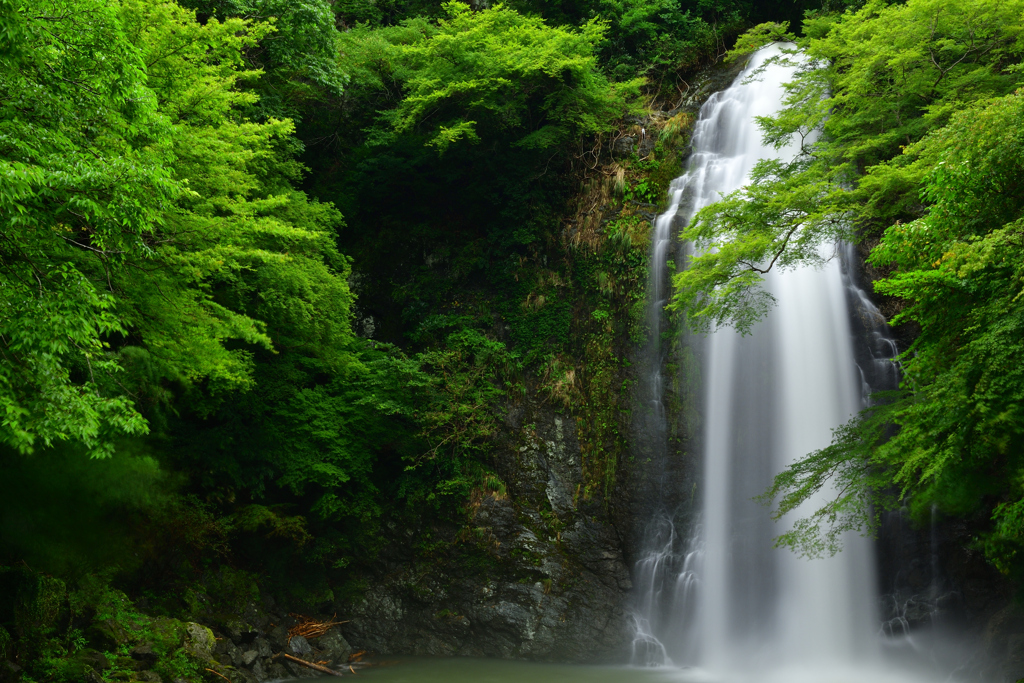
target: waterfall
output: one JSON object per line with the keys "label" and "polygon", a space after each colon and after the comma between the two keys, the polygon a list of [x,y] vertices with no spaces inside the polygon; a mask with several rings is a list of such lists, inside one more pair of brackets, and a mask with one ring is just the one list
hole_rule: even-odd
{"label": "waterfall", "polygon": [[[744,338],[730,328],[717,329],[702,340],[690,339],[702,358],[702,509],[681,529],[680,515],[665,507],[647,524],[643,551],[634,569],[636,591],[634,663],[699,667],[722,679],[845,681],[885,680],[877,635],[879,627],[872,542],[853,534],[845,539],[845,550],[832,558],[809,560],[773,547],[773,540],[793,519],[772,523],[768,509],[753,501],[786,465],[831,442],[831,432],[863,408],[874,376],[896,374],[889,359],[871,349],[856,349],[851,324],[873,336],[858,345],[895,349],[876,323],[881,317],[843,269],[853,256],[841,245],[824,245],[825,266],[768,273],[763,284],[777,298],[777,307]],[[756,53],[731,87],[712,96],[702,107],[694,131],[687,171],[671,185],[669,209],[655,221],[652,260],[652,346],[648,349],[650,380],[649,430],[656,436],[666,431],[661,395],[663,354],[658,341],[662,331],[660,311],[666,300],[664,268],[674,222],[687,222],[696,211],[743,185],[759,158],[792,158],[796,145],[779,150],[764,145],[754,117],[777,113],[792,69],[775,63],[748,81],[751,72],[781,50],[772,45]],[[822,490],[804,513],[831,492]],[[857,361],[866,356],[874,366],[860,367]]]}

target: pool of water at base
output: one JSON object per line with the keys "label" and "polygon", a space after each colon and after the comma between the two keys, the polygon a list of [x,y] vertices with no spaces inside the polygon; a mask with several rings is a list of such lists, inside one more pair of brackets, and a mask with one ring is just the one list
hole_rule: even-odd
{"label": "pool of water at base", "polygon": [[[887,667],[883,669],[869,668],[846,669],[826,666],[786,667],[734,673],[723,675],[695,668],[568,665],[477,658],[395,658],[378,660],[343,679],[351,683],[361,679],[366,683],[936,683],[949,680],[946,676],[929,677],[913,671]],[[334,677],[319,680],[342,680]]]}

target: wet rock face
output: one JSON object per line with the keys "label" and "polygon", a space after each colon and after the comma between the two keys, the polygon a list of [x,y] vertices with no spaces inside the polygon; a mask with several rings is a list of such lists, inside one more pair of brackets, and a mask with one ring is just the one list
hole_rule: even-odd
{"label": "wet rock face", "polygon": [[[583,474],[580,448],[573,419],[527,403],[509,411],[504,437],[497,444],[494,466],[508,490],[475,493],[470,504],[468,529],[421,529],[410,535],[409,530],[391,529],[398,539],[390,545],[366,595],[354,604],[336,606],[351,621],[341,627],[347,640],[357,647],[382,654],[457,655],[568,661],[623,661],[628,641],[625,607],[631,585],[617,534],[601,500],[582,500]],[[434,558],[411,558],[400,549],[426,534],[447,541],[446,549]]]}

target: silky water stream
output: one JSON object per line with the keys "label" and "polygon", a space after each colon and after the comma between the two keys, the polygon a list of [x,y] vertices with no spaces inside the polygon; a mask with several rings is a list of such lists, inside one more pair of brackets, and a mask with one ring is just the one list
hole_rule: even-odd
{"label": "silky water stream", "polygon": [[[896,370],[891,360],[895,350],[885,336],[884,325],[862,323],[882,318],[844,270],[852,264],[852,253],[841,245],[822,245],[823,266],[768,273],[764,283],[778,305],[745,338],[731,328],[718,328],[706,337],[686,339],[700,360],[702,426],[698,449],[702,452],[701,506],[688,516],[666,508],[653,516],[645,535],[646,547],[635,567],[636,589],[634,664],[682,668],[713,681],[847,682],[933,680],[937,674],[899,670],[884,659],[880,642],[872,542],[856,535],[845,538],[845,550],[832,558],[807,560],[772,545],[789,520],[772,523],[768,509],[753,500],[787,464],[831,442],[831,432],[864,407],[871,389],[892,388]],[[693,150],[686,173],[672,184],[669,209],[655,221],[652,273],[653,307],[664,305],[665,259],[674,226],[687,223],[696,211],[743,185],[759,158],[793,158],[797,147],[778,149],[764,145],[755,118],[777,112],[792,67],[772,63],[754,76],[753,72],[781,49],[773,45],[756,53],[731,87],[712,96],[702,108],[692,138]],[[662,351],[655,347],[651,352],[651,421],[664,420],[660,399]],[[661,335],[661,320],[652,309],[655,338]]]}

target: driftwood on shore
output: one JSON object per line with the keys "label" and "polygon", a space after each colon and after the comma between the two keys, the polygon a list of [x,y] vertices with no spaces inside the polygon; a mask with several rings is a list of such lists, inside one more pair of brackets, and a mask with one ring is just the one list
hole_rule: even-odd
{"label": "driftwood on shore", "polygon": [[283,657],[298,664],[323,673],[341,677],[342,673],[316,663],[307,661],[286,653],[279,653],[277,656]]}

